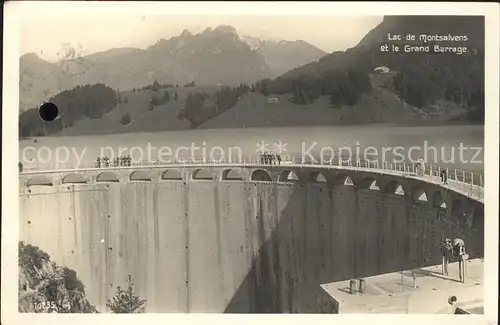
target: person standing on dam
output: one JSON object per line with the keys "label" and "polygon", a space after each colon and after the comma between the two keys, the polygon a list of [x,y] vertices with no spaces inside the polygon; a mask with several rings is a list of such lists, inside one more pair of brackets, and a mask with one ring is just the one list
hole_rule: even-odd
{"label": "person standing on dam", "polygon": [[447,174],[446,169],[443,168],[441,171],[441,180],[443,183],[444,184],[448,184],[447,181]]}

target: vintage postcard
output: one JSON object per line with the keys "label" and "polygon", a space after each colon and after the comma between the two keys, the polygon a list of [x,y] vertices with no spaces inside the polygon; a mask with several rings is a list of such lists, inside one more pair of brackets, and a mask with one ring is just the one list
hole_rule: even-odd
{"label": "vintage postcard", "polygon": [[[89,313],[103,321],[138,321],[112,315],[133,314],[152,322],[336,322],[355,323],[371,321],[374,313],[385,323],[496,324],[498,293],[498,4],[450,3],[191,2],[7,2],[4,17],[2,224],[2,324],[95,322]],[[290,318],[269,318],[262,314],[300,314]],[[194,318],[186,314],[201,314],[216,318]]]}

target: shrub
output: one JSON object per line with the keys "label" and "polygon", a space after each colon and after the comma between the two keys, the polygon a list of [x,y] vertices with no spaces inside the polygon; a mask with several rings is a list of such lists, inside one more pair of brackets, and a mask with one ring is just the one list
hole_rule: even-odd
{"label": "shrub", "polygon": [[145,310],[145,306],[146,300],[141,300],[138,296],[134,294],[133,289],[134,284],[132,276],[128,274],[127,283],[127,289],[123,290],[119,285],[115,295],[112,300],[108,299],[106,306],[114,313],[143,313]]}
{"label": "shrub", "polygon": [[127,124],[131,123],[132,120],[130,115],[131,114],[127,113],[123,115],[120,121],[123,125],[127,125]]}

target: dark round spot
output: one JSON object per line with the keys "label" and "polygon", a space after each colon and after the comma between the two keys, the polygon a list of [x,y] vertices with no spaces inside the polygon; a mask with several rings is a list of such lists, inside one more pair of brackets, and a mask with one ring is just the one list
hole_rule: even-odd
{"label": "dark round spot", "polygon": [[58,107],[53,103],[49,102],[42,104],[39,109],[39,114],[41,118],[42,119],[49,122],[55,120],[57,117],[59,113]]}
{"label": "dark round spot", "polygon": [[27,224],[31,224],[31,221],[27,221]]}

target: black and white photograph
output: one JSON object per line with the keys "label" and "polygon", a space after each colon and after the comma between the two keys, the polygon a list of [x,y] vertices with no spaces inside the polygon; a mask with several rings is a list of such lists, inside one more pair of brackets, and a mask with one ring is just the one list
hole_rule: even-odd
{"label": "black and white photograph", "polygon": [[[51,17],[28,8],[18,19],[18,86],[17,108],[3,106],[18,115],[17,130],[18,193],[10,193],[18,215],[10,215],[17,228],[4,229],[17,237],[17,266],[7,281],[17,283],[17,313],[123,314],[178,313],[263,314],[462,314],[485,315],[485,304],[487,287],[493,287],[485,272],[492,264],[497,271],[498,260],[487,260],[487,228],[498,221],[498,187],[485,190],[494,174],[484,166],[494,150],[493,168],[498,164],[498,147],[486,149],[486,124],[489,115],[486,94],[499,88],[486,85],[486,16],[477,14],[386,14],[363,12],[357,15],[328,12],[313,14],[254,13],[228,14],[209,11],[204,14],[156,12],[133,12],[99,13],[99,4],[94,2],[95,10],[53,12]],[[272,8],[299,5],[275,2]],[[264,13],[267,3],[255,3]]]}

